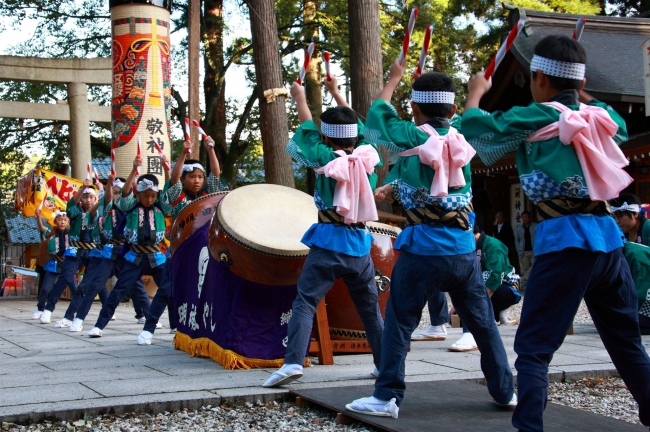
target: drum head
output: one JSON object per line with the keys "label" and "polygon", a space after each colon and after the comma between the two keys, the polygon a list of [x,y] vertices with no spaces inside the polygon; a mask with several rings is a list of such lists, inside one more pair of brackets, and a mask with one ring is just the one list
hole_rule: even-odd
{"label": "drum head", "polygon": [[310,249],[300,241],[305,233],[317,220],[317,209],[310,195],[292,188],[270,184],[258,184],[241,187],[231,192],[221,200],[218,210],[218,218],[226,234],[251,249],[275,255],[297,256],[306,255]]}

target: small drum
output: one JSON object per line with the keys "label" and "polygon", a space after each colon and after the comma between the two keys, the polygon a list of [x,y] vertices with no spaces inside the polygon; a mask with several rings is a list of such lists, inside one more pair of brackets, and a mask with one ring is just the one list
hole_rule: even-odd
{"label": "small drum", "polygon": [[267,285],[284,286],[296,284],[309,250],[301,241],[304,234],[317,220],[317,210],[311,196],[295,189],[271,184],[257,184],[239,188],[231,192],[221,201],[213,218],[209,232],[209,247],[212,255],[216,260],[228,265],[229,272],[252,282]]}
{"label": "small drum", "polygon": [[217,205],[229,191],[223,191],[210,194],[201,197],[193,201],[184,208],[178,215],[171,229],[171,244],[172,252],[176,250],[196,231],[211,220],[216,209]]}
{"label": "small drum", "polygon": [[[357,312],[343,280],[337,280],[327,294],[325,300],[331,340],[366,340],[363,324]],[[367,226],[371,233],[374,240],[371,247],[371,255],[375,268],[375,277],[379,293],[379,304],[382,317],[384,317],[386,305],[389,297],[390,277],[394,265],[399,255],[399,251],[393,249],[394,242],[401,229],[378,222],[367,222]]]}

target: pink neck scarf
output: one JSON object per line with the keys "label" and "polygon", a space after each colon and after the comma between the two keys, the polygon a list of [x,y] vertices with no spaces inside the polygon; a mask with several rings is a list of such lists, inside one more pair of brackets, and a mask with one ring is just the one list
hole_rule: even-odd
{"label": "pink neck scarf", "polygon": [[629,164],[623,153],[613,139],[618,129],[618,125],[612,120],[607,111],[599,107],[580,104],[579,111],[574,111],[562,104],[554,102],[544,104],[552,107],[561,113],[558,121],[543,128],[528,137],[527,141],[532,142],[543,141],[558,137],[564,145],[572,144],[583,172],[589,195],[592,200],[598,201],[616,198],[633,180],[622,168]]}
{"label": "pink neck scarf", "polygon": [[377,152],[371,145],[361,145],[354,150],[350,156],[341,150],[335,152],[340,156],[323,167],[317,168],[315,172],[337,180],[332,204],[337,207],[337,213],[343,217],[346,224],[352,224],[360,222],[374,221],[379,220],[372,190],[367,176],[373,173],[375,165],[381,161]]}
{"label": "pink neck scarf", "polygon": [[451,127],[446,135],[442,136],[430,125],[425,124],[417,128],[429,135],[429,139],[422,145],[399,153],[401,157],[416,155],[420,157],[421,163],[431,166],[435,171],[431,186],[430,196],[439,197],[448,195],[449,188],[460,188],[466,185],[462,168],[469,163],[476,153],[462,135],[457,133],[456,129]]}

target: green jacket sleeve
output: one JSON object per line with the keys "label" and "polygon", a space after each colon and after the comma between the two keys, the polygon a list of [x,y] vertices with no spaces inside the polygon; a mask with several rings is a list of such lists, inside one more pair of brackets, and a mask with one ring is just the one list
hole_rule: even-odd
{"label": "green jacket sleeve", "polygon": [[69,219],[71,219],[78,216],[82,213],[80,209],[78,204],[75,203],[74,198],[71,198],[67,203],[66,212]]}
{"label": "green jacket sleeve", "polygon": [[[46,240],[50,235],[53,229],[46,225],[44,225],[44,230],[45,231],[41,232],[41,241]],[[39,217],[38,215],[37,217]]]}
{"label": "green jacket sleeve", "polygon": [[394,107],[389,103],[381,99],[377,99],[372,105],[368,113],[365,125],[365,133],[366,139],[379,145],[385,147],[390,151],[399,152],[416,147],[423,144],[427,141],[428,137],[424,132],[419,130],[413,122],[404,120],[399,117]]}
{"label": "green jacket sleeve", "polygon": [[630,268],[631,274],[634,281],[639,305],[640,308],[644,302],[648,300],[648,293],[650,289],[650,248],[640,244],[630,242],[626,242],[623,251],[626,259]]}
{"label": "green jacket sleeve", "polygon": [[486,238],[482,252],[481,263],[486,287],[494,291],[496,291],[502,283],[504,278],[509,272],[511,267],[508,258],[508,251],[504,244],[496,239],[490,238]]}
{"label": "green jacket sleeve", "polygon": [[336,156],[332,148],[326,145],[322,140],[320,132],[312,120],[308,120],[301,125],[287,145],[286,148],[287,153],[297,162],[309,168],[318,168],[324,166],[335,158]]}
{"label": "green jacket sleeve", "polygon": [[120,210],[123,211],[127,211],[134,207],[136,205],[137,201],[134,195],[133,194],[129,194],[129,196],[125,197],[121,195],[119,196],[114,205]]}

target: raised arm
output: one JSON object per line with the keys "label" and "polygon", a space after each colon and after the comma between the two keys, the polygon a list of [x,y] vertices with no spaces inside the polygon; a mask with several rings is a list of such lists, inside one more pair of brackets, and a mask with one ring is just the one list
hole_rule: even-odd
{"label": "raised arm", "polygon": [[342,106],[349,107],[349,105],[347,102],[339,92],[337,79],[333,74],[330,80],[325,79],[323,83],[325,87],[329,92],[332,96],[336,102],[338,106]]}
{"label": "raised arm", "polygon": [[92,187],[92,181],[89,179],[87,179],[83,181],[83,183],[82,187],[78,188],[74,196],[73,195],[74,205],[78,205],[80,201],[85,189],[89,187]]}
{"label": "raised arm", "polygon": [[218,159],[215,152],[214,147],[215,144],[213,139],[209,135],[203,142],[206,149],[206,152],[208,156],[211,171],[214,176],[218,179],[220,178],[221,171]]}
{"label": "raised arm", "polygon": [[376,99],[382,99],[388,102],[392,99],[392,95],[399,84],[402,78],[404,72],[406,61],[405,59],[400,65],[399,60],[397,60],[390,66],[389,73],[389,79],[380,93]]}
{"label": "raised arm", "polygon": [[124,186],[122,190],[122,196],[125,197],[129,196],[134,182],[137,168],[142,165],[142,160],[141,156],[136,156],[133,162],[133,166],[132,170],[126,180]]}
{"label": "raised arm", "polygon": [[481,98],[490,90],[492,83],[491,78],[486,80],[483,72],[479,72],[473,76],[468,83],[468,99],[465,107],[465,111],[471,108],[478,108]]}
{"label": "raised arm", "polygon": [[171,174],[170,185],[171,187],[179,181],[182,174],[183,165],[186,158],[186,151],[192,148],[192,144],[191,141],[185,141],[183,145],[183,149],[177,161]]}
{"label": "raised arm", "polygon": [[161,161],[163,165],[163,169],[164,173],[165,183],[169,181],[171,177],[170,170],[168,170],[165,168],[165,164],[169,164],[171,167],[171,163],[170,165],[169,160],[164,154]]}
{"label": "raised arm", "polygon": [[297,111],[300,124],[313,119],[307,103],[306,98],[305,91],[304,87],[296,82],[294,82],[291,87],[290,91],[291,95],[295,101],[297,106]]}
{"label": "raised arm", "polygon": [[39,231],[39,232],[43,233],[45,232],[45,228],[42,221],[41,216],[41,210],[37,209],[36,210],[35,212],[37,227]]}

